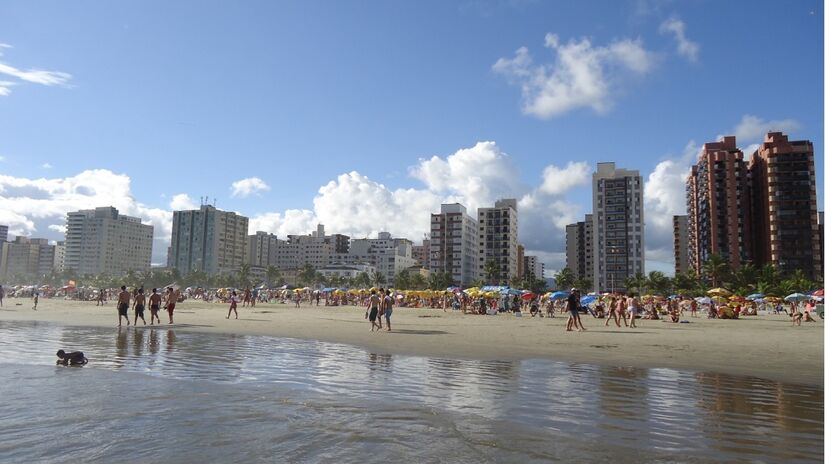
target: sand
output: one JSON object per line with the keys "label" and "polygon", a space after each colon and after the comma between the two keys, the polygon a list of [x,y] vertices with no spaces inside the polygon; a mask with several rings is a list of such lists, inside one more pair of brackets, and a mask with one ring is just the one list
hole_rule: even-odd
{"label": "sand", "polygon": [[[309,306],[294,309],[294,304],[259,304],[254,308],[238,308],[240,319],[225,319],[229,305],[189,301],[178,304],[175,314],[175,324],[170,326],[165,312],[161,310],[162,328],[190,331],[301,338],[357,345],[374,352],[468,359],[493,359],[508,360],[537,358],[621,366],[672,368],[753,376],[782,382],[823,385],[823,320],[793,328],[787,315],[750,316],[739,320],[712,320],[686,317],[690,324],[675,324],[659,321],[639,320],[637,329],[604,327],[604,320],[583,315],[586,333],[564,332],[565,317],[548,318],[516,317],[510,314],[491,316],[464,315],[458,312],[429,309],[395,308],[393,316],[393,332],[371,333],[362,308]],[[113,302],[98,308],[94,303],[43,299],[35,312],[29,299],[6,299],[0,313],[0,321],[41,321],[67,325],[117,327],[117,313]]]}

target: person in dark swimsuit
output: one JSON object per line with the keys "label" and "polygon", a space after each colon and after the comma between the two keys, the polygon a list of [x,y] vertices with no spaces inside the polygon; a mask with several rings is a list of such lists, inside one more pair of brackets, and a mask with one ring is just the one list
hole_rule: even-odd
{"label": "person in dark swimsuit", "polygon": [[85,365],[88,361],[83,352],[78,351],[67,353],[61,349],[56,352],[58,359],[56,364],[65,365],[70,365],[74,366],[81,365]]}
{"label": "person in dark swimsuit", "polygon": [[161,295],[157,292],[157,288],[153,288],[149,299],[150,311],[150,325],[154,325],[155,318],[160,325],[160,319],[158,314],[160,307],[161,299]]}
{"label": "person in dark swimsuit", "polygon": [[137,324],[138,317],[142,320],[144,325],[146,325],[145,318],[144,319],[145,300],[144,289],[141,287],[135,297],[134,307],[135,315],[134,324]]}
{"label": "person in dark swimsuit", "polygon": [[380,299],[376,294],[376,290],[372,290],[369,299],[368,313],[367,315],[371,325],[370,331],[379,330],[382,328],[377,321],[380,303]]}
{"label": "person in dark swimsuit", "polygon": [[125,285],[121,287],[121,292],[119,293],[117,306],[119,318],[118,321],[118,327],[120,327],[123,318],[126,318],[127,326],[131,324],[130,323],[128,315],[128,312],[131,295],[126,289]]}

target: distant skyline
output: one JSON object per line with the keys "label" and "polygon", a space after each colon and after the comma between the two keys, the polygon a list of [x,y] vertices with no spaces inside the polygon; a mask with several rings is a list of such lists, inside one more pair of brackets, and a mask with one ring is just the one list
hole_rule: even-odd
{"label": "distant skyline", "polygon": [[[685,212],[685,176],[702,144],[732,134],[748,157],[768,130],[785,131],[791,138],[812,140],[820,162],[823,137],[823,14],[821,1],[573,1],[271,2],[31,2],[11,0],[0,4],[0,224],[9,224],[11,234],[61,239],[67,211],[111,205],[155,225],[153,264],[164,264],[174,210],[197,207],[200,197],[217,198],[217,207],[250,216],[250,233],[306,234],[322,222],[328,232],[373,237],[382,230],[420,242],[429,229],[429,216],[443,202],[462,202],[475,217],[476,209],[508,196],[519,199],[520,241],[546,265],[548,277],[564,267],[564,227],[591,212],[591,175],[598,162],[615,162],[617,167],[639,170],[645,180],[646,268],[673,273],[672,216]],[[817,166],[818,209],[822,209],[822,164]]]}

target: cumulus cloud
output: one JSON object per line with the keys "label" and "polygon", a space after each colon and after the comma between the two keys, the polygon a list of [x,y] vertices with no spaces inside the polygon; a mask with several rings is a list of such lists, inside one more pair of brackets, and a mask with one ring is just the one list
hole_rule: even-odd
{"label": "cumulus cloud", "polygon": [[540,187],[541,191],[552,195],[564,193],[573,188],[578,186],[587,184],[590,180],[592,169],[586,162],[568,162],[566,166],[562,168],[552,165],[547,166],[543,172],[543,181]]}
{"label": "cumulus cloud", "polygon": [[663,22],[660,26],[659,31],[663,34],[672,34],[677,44],[677,53],[691,62],[697,62],[700,48],[697,43],[688,39],[685,32],[686,26],[683,21],[675,18],[671,18]]}
{"label": "cumulus cloud", "polygon": [[[37,69],[22,70],[1,60],[0,62],[0,74],[7,76],[16,78],[21,81],[48,86],[53,86],[58,85],[65,86],[72,77],[69,73],[54,71],[49,71]],[[17,81],[0,81],[0,96],[8,96],[11,92],[11,87],[18,83]],[[13,48],[9,45],[0,43],[0,57],[4,56],[4,50]]]}
{"label": "cumulus cloud", "polygon": [[65,234],[66,232],[67,226],[64,224],[50,224],[49,226],[48,224],[48,229],[61,234]]}
{"label": "cumulus cloud", "polygon": [[174,211],[189,210],[198,209],[198,207],[189,195],[184,193],[173,195],[173,197],[169,204],[170,209]]}
{"label": "cumulus cloud", "polygon": [[681,154],[664,160],[658,163],[647,179],[644,185],[645,242],[645,254],[647,260],[668,263],[674,263],[673,248],[673,216],[685,214],[686,208],[686,199],[685,186],[690,167],[696,159],[697,155],[701,148],[694,141],[690,141],[684,148]]}
{"label": "cumulus cloud", "polygon": [[621,81],[646,74],[654,67],[654,55],[644,48],[641,40],[622,39],[605,46],[594,46],[589,39],[571,40],[564,45],[556,34],[548,33],[545,37],[544,45],[555,52],[555,61],[551,64],[534,64],[528,49],[524,47],[517,49],[513,58],[500,58],[492,67],[493,71],[503,75],[512,83],[520,86],[522,97],[522,112],[545,120],[579,108],[588,107],[601,114],[606,113],[613,105],[613,97],[621,87]]}
{"label": "cumulus cloud", "polygon": [[44,169],[52,169],[53,167],[50,163],[46,162],[47,163],[44,163],[40,166]]}
{"label": "cumulus cloud", "polygon": [[84,171],[74,176],[59,178],[41,178],[35,179],[0,175],[0,223],[9,224],[11,233],[15,235],[32,235],[39,231],[38,226],[47,231],[57,231],[47,226],[64,222],[67,212],[104,206],[114,206],[123,214],[139,217],[146,223],[153,225],[155,238],[153,262],[165,262],[166,248],[170,240],[172,223],[172,215],[170,211],[151,207],[137,201],[132,195],[129,176],[102,169]]}
{"label": "cumulus cloud", "polygon": [[756,116],[746,114],[733,130],[733,134],[736,136],[738,144],[750,143],[755,144],[762,141],[764,137],[768,132],[775,131],[781,131],[787,133],[801,129],[801,124],[797,121],[793,119],[771,120],[767,121]]}
{"label": "cumulus cloud", "polygon": [[269,191],[270,187],[261,179],[257,177],[250,177],[233,182],[231,186],[231,196],[234,197],[245,198],[253,194],[259,194],[265,191]]}
{"label": "cumulus cloud", "polygon": [[[294,234],[305,234],[315,229],[319,221],[314,212],[310,210],[302,209],[304,210],[290,209],[283,213],[274,212],[259,214],[250,218],[249,233],[253,234],[258,231],[268,232],[275,234],[280,238],[284,238],[289,235]],[[331,233],[342,233],[337,231],[331,231]]]}

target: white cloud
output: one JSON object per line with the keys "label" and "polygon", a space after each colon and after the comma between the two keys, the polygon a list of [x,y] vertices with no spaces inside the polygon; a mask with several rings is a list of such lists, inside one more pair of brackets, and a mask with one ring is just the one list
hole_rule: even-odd
{"label": "white cloud", "polygon": [[555,62],[547,65],[534,64],[527,47],[517,49],[514,58],[501,58],[493,65],[492,70],[506,76],[512,83],[521,86],[523,112],[544,119],[548,119],[578,108],[588,107],[601,114],[607,112],[613,104],[613,96],[621,89],[620,82],[628,77],[647,74],[653,67],[654,61],[653,54],[645,49],[640,40],[617,40],[606,46],[593,46],[587,37],[580,40],[571,39],[567,44],[562,44],[556,34],[548,33],[545,37],[544,46],[557,52]]}
{"label": "white cloud", "polygon": [[591,177],[592,171],[591,167],[585,162],[574,162],[570,161],[563,169],[553,165],[548,166],[544,169],[543,176],[543,182],[539,190],[551,195],[562,194],[575,187],[587,184]]}
{"label": "white cloud", "polygon": [[264,191],[269,191],[270,187],[261,179],[257,177],[250,177],[233,182],[231,186],[231,196],[234,197],[244,198],[254,194],[258,194]]}
{"label": "white cloud", "polygon": [[10,232],[16,235],[31,235],[38,231],[38,223],[42,229],[55,231],[47,226],[58,221],[64,221],[66,212],[112,205],[124,214],[143,218],[145,222],[154,226],[155,241],[153,262],[165,261],[166,247],[171,239],[172,215],[170,211],[151,207],[137,201],[132,195],[129,176],[102,169],[84,171],[74,176],[59,178],[43,178],[33,179],[0,175],[0,223],[10,225]]}
{"label": "white cloud", "polygon": [[198,207],[187,193],[175,194],[169,204],[170,209],[174,211],[189,210],[197,209]]}
{"label": "white cloud", "polygon": [[779,131],[787,133],[801,129],[801,124],[797,121],[793,119],[771,120],[767,121],[756,116],[746,114],[732,132],[737,138],[737,144],[760,142],[769,131]]}
{"label": "white cloud", "polygon": [[[49,71],[37,69],[22,70],[16,67],[0,61],[0,74],[16,78],[22,81],[49,86],[60,85],[66,85],[72,76],[68,73],[56,71]],[[11,87],[17,83],[13,81],[0,81],[0,96],[8,96],[11,92]],[[0,57],[4,56],[3,50],[13,48],[9,45],[0,43]]]}
{"label": "white cloud", "polygon": [[672,34],[677,43],[677,53],[692,62],[697,62],[700,48],[697,43],[688,39],[685,32],[686,26],[683,21],[675,18],[672,18],[665,21],[661,24],[659,29],[660,33],[667,33]]}
{"label": "white cloud", "polygon": [[52,169],[53,167],[50,163],[46,162],[47,163],[44,163],[40,166],[44,169]]}
{"label": "white cloud", "polygon": [[66,233],[66,228],[67,228],[65,224],[50,224],[49,226],[48,224],[48,229],[59,233],[64,234]]}

